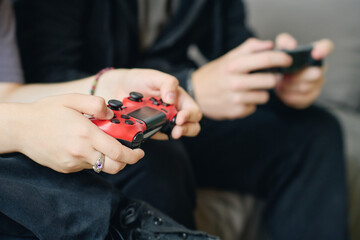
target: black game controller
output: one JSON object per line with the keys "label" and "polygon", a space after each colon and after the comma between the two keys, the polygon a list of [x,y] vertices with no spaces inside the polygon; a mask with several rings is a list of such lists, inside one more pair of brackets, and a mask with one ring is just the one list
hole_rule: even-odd
{"label": "black game controller", "polygon": [[312,58],[311,53],[313,49],[313,46],[309,45],[304,45],[306,46],[300,46],[293,50],[279,50],[281,51],[285,53],[286,53],[292,57],[293,61],[292,65],[284,68],[280,67],[264,69],[257,70],[252,72],[253,73],[270,72],[274,73],[291,74],[295,73],[301,70],[306,67],[313,66],[319,66],[319,67],[323,65],[323,60],[316,60]]}

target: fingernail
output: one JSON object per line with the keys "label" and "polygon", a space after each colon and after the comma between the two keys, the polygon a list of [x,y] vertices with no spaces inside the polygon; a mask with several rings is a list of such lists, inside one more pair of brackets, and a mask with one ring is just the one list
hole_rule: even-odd
{"label": "fingernail", "polygon": [[173,103],[175,102],[176,94],[173,92],[168,92],[166,95],[166,99],[164,100],[168,103]]}
{"label": "fingernail", "polygon": [[108,119],[112,119],[114,115],[113,111],[108,108],[107,109],[106,118]]}

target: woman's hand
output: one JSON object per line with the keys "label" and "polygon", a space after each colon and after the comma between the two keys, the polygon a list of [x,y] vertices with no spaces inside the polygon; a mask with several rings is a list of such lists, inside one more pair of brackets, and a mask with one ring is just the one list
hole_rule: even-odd
{"label": "woman's hand", "polygon": [[76,172],[85,169],[91,169],[101,155],[101,153],[106,155],[102,171],[112,174],[116,173],[123,169],[127,164],[134,164],[144,156],[144,152],[140,149],[133,150],[122,145],[118,141],[101,130],[86,117],[82,113],[90,115],[98,119],[111,119],[114,113],[106,107],[105,99],[99,97],[77,94],[64,95],[46,98],[36,102],[27,104],[18,104],[19,110],[21,117],[17,119],[15,125],[17,129],[20,129],[14,137],[18,140],[17,147],[17,151],[22,152],[38,163],[59,172],[66,173]]}

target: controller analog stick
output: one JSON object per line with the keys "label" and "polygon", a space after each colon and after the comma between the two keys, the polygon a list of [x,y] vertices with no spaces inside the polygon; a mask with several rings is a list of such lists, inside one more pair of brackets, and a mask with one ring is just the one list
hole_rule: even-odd
{"label": "controller analog stick", "polygon": [[130,98],[128,98],[132,101],[139,102],[142,100],[143,96],[141,93],[135,92],[131,92],[130,94]]}
{"label": "controller analog stick", "polygon": [[110,107],[111,110],[120,111],[122,106],[123,106],[123,103],[121,101],[112,99],[113,100],[109,100],[108,103]]}

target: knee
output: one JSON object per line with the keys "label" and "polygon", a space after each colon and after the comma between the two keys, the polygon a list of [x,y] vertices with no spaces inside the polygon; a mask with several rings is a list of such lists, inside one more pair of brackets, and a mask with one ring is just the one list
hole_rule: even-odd
{"label": "knee", "polygon": [[307,127],[310,131],[310,136],[316,139],[321,139],[332,140],[342,144],[343,136],[341,124],[337,117],[328,111],[322,108],[318,107],[312,107],[308,113],[309,117],[308,118]]}
{"label": "knee", "polygon": [[167,179],[171,179],[173,178],[178,179],[192,174],[192,169],[191,165],[190,160],[183,145],[180,141],[148,141],[143,148],[146,154],[145,158],[141,160],[140,166],[149,174],[153,174],[159,177]]}

